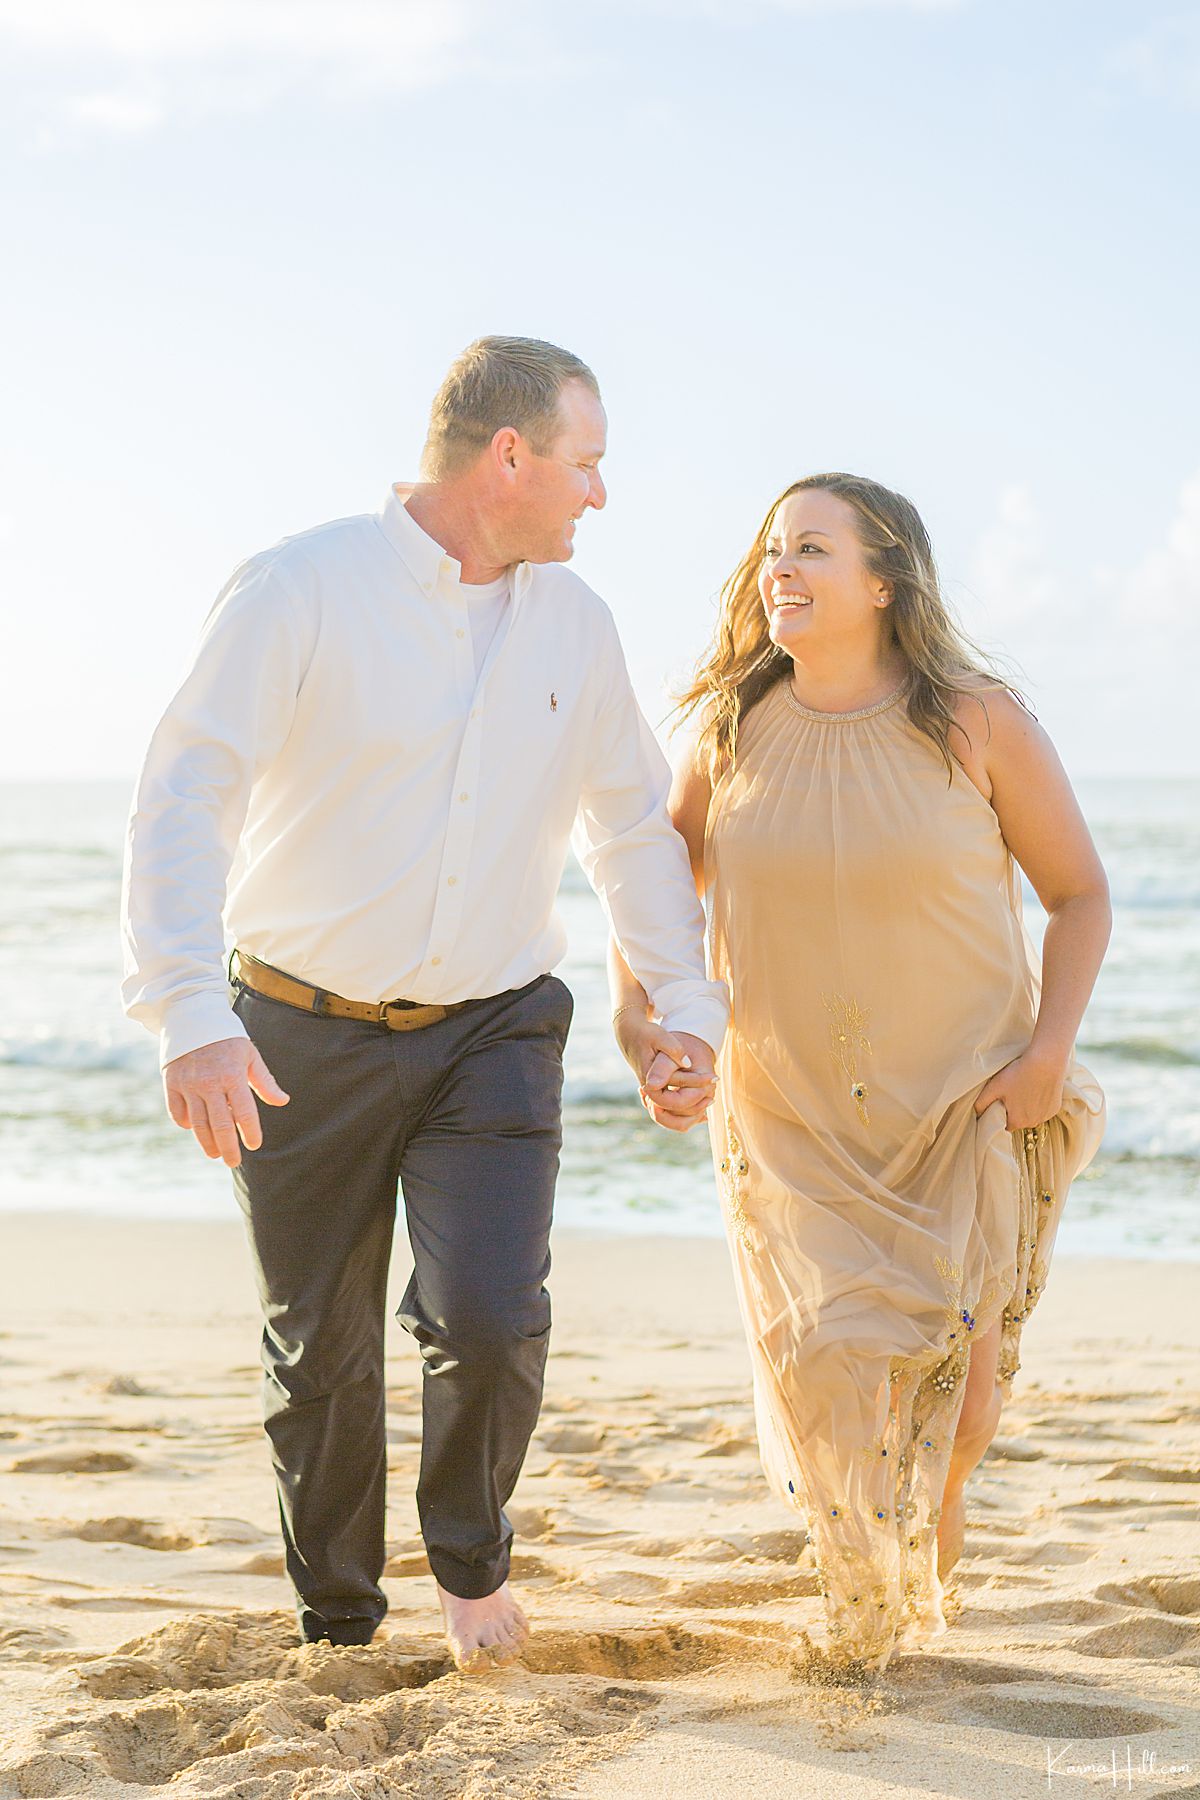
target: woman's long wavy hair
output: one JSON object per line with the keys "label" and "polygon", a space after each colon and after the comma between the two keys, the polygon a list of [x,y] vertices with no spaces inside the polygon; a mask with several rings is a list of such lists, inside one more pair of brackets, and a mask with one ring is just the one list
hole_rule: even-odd
{"label": "woman's long wavy hair", "polygon": [[684,719],[701,707],[705,720],[697,756],[713,775],[735,758],[739,723],[772,686],[791,674],[792,659],[771,641],[758,583],[775,514],[785,499],[807,489],[822,489],[839,497],[855,511],[865,564],[873,576],[887,583],[893,598],[887,614],[910,677],[906,711],[912,723],[936,744],[952,779],[954,762],[951,738],[956,700],[966,692],[978,700],[979,683],[999,685],[1027,704],[995,660],[971,642],[952,617],[942,593],[929,536],[915,507],[903,496],[865,478],[841,472],[808,476],[785,489],[771,506],[751,546],[721,591],[719,616],[714,638],[675,709]]}

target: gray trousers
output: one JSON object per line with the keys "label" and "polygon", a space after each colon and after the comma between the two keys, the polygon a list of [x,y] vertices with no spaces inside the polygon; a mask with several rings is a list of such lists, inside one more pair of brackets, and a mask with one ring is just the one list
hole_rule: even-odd
{"label": "gray trousers", "polygon": [[365,1644],[382,1618],[386,1465],[384,1347],[387,1278],[398,1186],[402,1189],[415,1269],[397,1316],[422,1347],[423,1439],[416,1499],[430,1566],[444,1589],[463,1597],[485,1597],[506,1580],[512,1532],[505,1514],[539,1412],[550,1325],[548,1242],[561,1139],[562,1054],[574,1004],[564,983],[548,974],[525,988],[469,1003],[435,1026],[398,1034],[383,1025],[321,1018],[239,987],[234,1009],[291,1101],[284,1108],[260,1107],[264,1144],[244,1154],[233,1179],[247,1224],[264,1318],[265,1422],[273,1453],[287,1563],[304,1638]]}

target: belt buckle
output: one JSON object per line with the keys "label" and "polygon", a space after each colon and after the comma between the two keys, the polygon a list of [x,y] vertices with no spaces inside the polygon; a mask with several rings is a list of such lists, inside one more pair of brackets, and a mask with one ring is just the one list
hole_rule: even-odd
{"label": "belt buckle", "polygon": [[424,1010],[416,1003],[403,1004],[405,1003],[394,1001],[378,1003],[378,1019],[392,1031],[405,1031],[413,1028],[404,1022],[412,1013]]}

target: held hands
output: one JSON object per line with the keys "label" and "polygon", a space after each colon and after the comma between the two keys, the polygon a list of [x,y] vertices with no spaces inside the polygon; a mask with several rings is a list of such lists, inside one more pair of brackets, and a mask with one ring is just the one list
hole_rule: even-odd
{"label": "held hands", "polygon": [[167,1109],[176,1125],[191,1130],[208,1158],[221,1159],[232,1169],[242,1161],[238,1138],[249,1149],[258,1149],[263,1141],[255,1094],[272,1107],[286,1105],[289,1098],[272,1076],[258,1050],[247,1037],[235,1037],[205,1045],[168,1063],[162,1071]]}
{"label": "held hands", "polygon": [[691,1034],[671,1032],[633,1010],[621,1014],[615,1026],[619,1046],[639,1079],[639,1090],[643,1104],[655,1122],[665,1129],[684,1133],[703,1119],[715,1093],[716,1081],[711,1046]]}
{"label": "held hands", "polygon": [[983,1087],[975,1103],[975,1113],[980,1115],[998,1099],[1005,1106],[1008,1129],[1016,1130],[1038,1126],[1061,1111],[1067,1064],[1063,1057],[1039,1052],[1032,1047],[999,1070]]}

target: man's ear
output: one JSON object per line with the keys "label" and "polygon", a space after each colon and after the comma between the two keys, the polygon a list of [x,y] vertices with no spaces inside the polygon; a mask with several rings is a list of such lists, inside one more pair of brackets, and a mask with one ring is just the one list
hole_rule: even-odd
{"label": "man's ear", "polygon": [[491,449],[495,463],[506,474],[514,473],[526,447],[520,433],[509,426],[496,432],[492,440]]}

